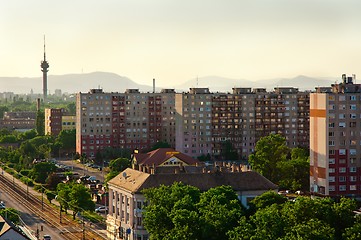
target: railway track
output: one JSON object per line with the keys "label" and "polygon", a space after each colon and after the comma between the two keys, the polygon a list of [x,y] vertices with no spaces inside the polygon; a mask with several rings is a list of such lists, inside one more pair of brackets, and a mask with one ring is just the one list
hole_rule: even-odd
{"label": "railway track", "polygon": [[84,225],[71,220],[64,214],[63,215],[60,222],[60,212],[49,205],[40,199],[33,195],[28,192],[28,191],[4,176],[5,175],[0,175],[0,189],[14,199],[20,203],[32,213],[36,215],[45,222],[49,225],[59,230],[62,235],[63,239],[67,240],[84,239],[105,239],[92,229]]}

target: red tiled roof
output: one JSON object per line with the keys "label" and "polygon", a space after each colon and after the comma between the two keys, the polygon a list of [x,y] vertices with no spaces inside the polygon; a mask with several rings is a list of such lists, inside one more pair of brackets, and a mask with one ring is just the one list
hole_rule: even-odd
{"label": "red tiled roof", "polygon": [[153,165],[158,166],[160,165],[170,158],[174,156],[188,165],[195,165],[196,163],[200,163],[200,161],[180,152],[178,152],[175,150],[171,148],[160,148],[147,153],[135,153],[134,156],[135,160],[136,160],[138,165],[147,165],[151,166]]}

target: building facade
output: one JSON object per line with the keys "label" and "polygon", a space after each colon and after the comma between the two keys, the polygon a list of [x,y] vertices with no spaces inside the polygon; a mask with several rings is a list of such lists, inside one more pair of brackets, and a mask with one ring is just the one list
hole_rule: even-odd
{"label": "building facade", "polygon": [[[176,182],[181,182],[187,185],[195,186],[202,191],[206,191],[211,188],[224,185],[230,185],[237,195],[239,199],[246,208],[250,200],[269,190],[277,191],[277,186],[256,172],[250,171],[242,171],[241,166],[210,166],[207,168],[203,166],[164,167],[152,168],[143,168],[146,172],[128,168],[108,182],[109,194],[109,211],[106,222],[107,226],[107,235],[108,239],[148,240],[149,236],[143,224],[143,214],[146,203],[146,199],[142,193],[143,189],[158,187],[161,185],[169,186]],[[173,172],[168,171],[173,167]]]}
{"label": "building facade", "polygon": [[175,146],[175,109],[174,105],[175,93],[173,89],[165,89],[158,93],[140,93],[138,89],[127,89],[125,93],[105,93],[100,89],[93,89],[87,93],[78,93],[76,103],[77,111],[76,130],[76,147],[77,152],[93,158],[97,152],[108,147],[126,149],[133,151],[134,149],[147,150],[157,142],[166,142],[173,147]]}
{"label": "building facade", "polygon": [[264,89],[234,88],[232,93],[211,93],[208,88],[190,88],[190,92],[177,93],[172,89],[165,89],[158,93],[140,93],[138,89],[129,89],[124,93],[105,93],[100,89],[93,89],[87,93],[77,93],[77,152],[92,158],[100,150],[109,147],[143,151],[150,149],[156,142],[166,142],[173,148],[194,158],[202,156],[214,160],[225,160],[225,153],[231,148],[236,154],[235,159],[247,159],[249,155],[253,153],[256,142],[262,137],[274,133],[278,133],[284,136],[289,147],[308,147],[309,125],[309,92],[301,92],[296,88],[275,88],[273,92],[268,92]]}
{"label": "building facade", "polygon": [[76,125],[75,124],[76,120],[76,116],[67,114],[66,110],[62,108],[46,108],[45,111],[45,134],[47,135],[51,135],[56,136],[63,130],[69,130],[76,129]]}
{"label": "building facade", "polygon": [[333,84],[331,88],[319,88],[316,93],[311,93],[310,106],[310,190],[315,193],[330,196],[341,196],[360,197],[361,195],[361,129],[360,121],[361,115],[361,84],[354,84],[355,76],[349,77],[343,74],[341,83],[337,84]]}

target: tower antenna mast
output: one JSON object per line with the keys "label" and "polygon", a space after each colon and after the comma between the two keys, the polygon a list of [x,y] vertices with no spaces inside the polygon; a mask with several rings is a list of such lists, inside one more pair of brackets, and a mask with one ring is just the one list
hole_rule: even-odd
{"label": "tower antenna mast", "polygon": [[41,70],[43,73],[43,97],[44,103],[47,97],[47,74],[49,66],[49,64],[46,60],[46,56],[45,39],[45,34],[44,37],[44,58],[42,62],[41,63]]}

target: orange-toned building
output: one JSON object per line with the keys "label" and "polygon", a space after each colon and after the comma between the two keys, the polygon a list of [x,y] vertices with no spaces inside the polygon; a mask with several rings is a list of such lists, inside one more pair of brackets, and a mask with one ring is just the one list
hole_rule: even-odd
{"label": "orange-toned building", "polygon": [[338,84],[334,84],[328,88],[317,88],[316,92],[310,94],[310,191],[322,195],[337,196],[351,196],[356,197],[361,195],[361,120],[361,84],[354,84],[355,76],[349,77],[342,75],[342,82]]}

